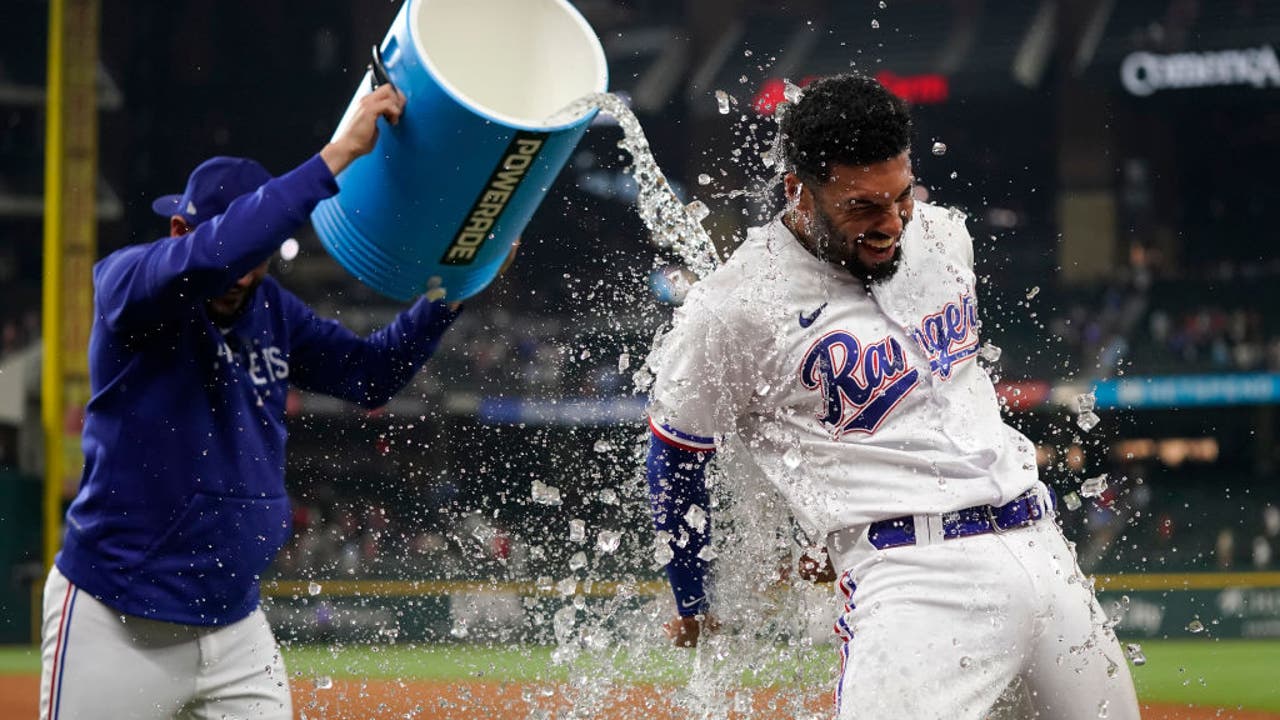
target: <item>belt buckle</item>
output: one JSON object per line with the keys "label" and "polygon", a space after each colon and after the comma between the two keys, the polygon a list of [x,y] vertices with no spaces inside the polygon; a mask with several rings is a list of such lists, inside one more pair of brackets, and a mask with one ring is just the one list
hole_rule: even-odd
{"label": "belt buckle", "polygon": [[996,534],[1003,534],[1014,528],[1004,528],[1000,525],[995,512],[996,508],[991,505],[985,505],[984,509],[991,528],[991,531]]}

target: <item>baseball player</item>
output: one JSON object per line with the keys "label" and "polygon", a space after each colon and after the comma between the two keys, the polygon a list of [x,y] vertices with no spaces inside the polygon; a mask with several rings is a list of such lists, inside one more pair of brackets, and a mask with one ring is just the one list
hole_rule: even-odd
{"label": "baseball player", "polygon": [[777,487],[812,537],[824,538],[845,603],[836,624],[843,667],[835,691],[839,719],[982,719],[1010,683],[1023,682],[1037,718],[1138,718],[1138,706],[1125,658],[1054,519],[1052,496],[1038,478],[1033,444],[1002,421],[993,383],[976,361],[981,336],[971,240],[960,213],[913,201],[909,108],[872,79],[842,74],[812,83],[782,120],[787,208],[769,224],[752,229],[728,262],[695,286],[649,359],[656,376],[652,390],[647,470],[655,525],[675,555],[667,567],[678,614],[665,628],[676,644],[695,645],[701,631],[734,614],[735,598],[715,596],[708,581],[709,497],[703,472],[718,447],[741,448]]}
{"label": "baseball player", "polygon": [[91,390],[83,432],[85,464],[81,486],[68,511],[64,543],[44,586],[41,718],[292,718],[288,677],[259,601],[259,578],[290,533],[290,510],[284,487],[286,394],[291,384],[371,407],[382,405],[404,386],[433,352],[458,309],[421,299],[382,330],[363,339],[332,320],[322,319],[266,274],[268,257],[306,221],[315,204],[339,191],[333,176],[374,147],[378,117],[397,123],[405,98],[387,84],[364,98],[343,132],[303,165],[275,179],[253,160],[216,157],[193,170],[183,195],[160,197],[152,207],[170,221],[170,237],[113,252],[94,267],[95,317],[89,345]]}

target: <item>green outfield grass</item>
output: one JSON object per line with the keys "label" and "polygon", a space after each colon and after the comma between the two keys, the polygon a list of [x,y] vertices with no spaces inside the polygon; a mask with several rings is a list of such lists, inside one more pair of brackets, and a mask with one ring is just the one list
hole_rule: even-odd
{"label": "green outfield grass", "polygon": [[[1141,644],[1148,661],[1144,666],[1132,668],[1139,694],[1144,701],[1280,711],[1280,641],[1206,640],[1148,641]],[[285,648],[286,661],[291,673],[300,676],[391,678],[448,681],[487,680],[511,682],[559,681],[568,678],[568,670],[552,663],[551,648],[531,646],[493,647],[467,645],[379,646],[348,645],[344,646],[298,646]],[[628,682],[673,683],[689,675],[692,654],[680,651],[657,651],[644,655],[618,653],[610,661]],[[744,680],[751,684],[773,683],[822,683],[829,672],[831,657],[817,652],[801,661],[760,669]],[[33,648],[0,647],[0,674],[38,674],[39,656]]]}

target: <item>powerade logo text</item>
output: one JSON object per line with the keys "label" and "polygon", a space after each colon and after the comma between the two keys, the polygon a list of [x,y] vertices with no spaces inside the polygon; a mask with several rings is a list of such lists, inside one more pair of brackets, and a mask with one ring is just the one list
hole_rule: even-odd
{"label": "powerade logo text", "polygon": [[481,247],[491,234],[491,230],[506,207],[519,184],[524,179],[548,137],[547,133],[517,131],[515,136],[455,235],[440,261],[441,265],[466,265],[474,262]]}

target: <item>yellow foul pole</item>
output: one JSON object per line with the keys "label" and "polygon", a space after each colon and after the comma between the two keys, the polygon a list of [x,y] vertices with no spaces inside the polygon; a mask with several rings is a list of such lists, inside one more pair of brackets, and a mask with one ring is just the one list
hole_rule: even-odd
{"label": "yellow foul pole", "polygon": [[98,65],[99,0],[50,0],[48,51],[44,207],[43,337],[41,418],[45,445],[44,519],[43,559],[48,569],[61,542],[63,502],[81,471],[79,419],[88,395],[87,343],[92,315],[92,265],[96,255],[96,190],[98,139],[96,76]]}
{"label": "yellow foul pole", "polygon": [[65,141],[63,128],[65,59],[64,52],[65,0],[50,0],[48,44],[45,166],[43,231],[44,235],[42,315],[42,334],[41,413],[45,452],[45,474],[43,499],[44,521],[43,557],[45,569],[50,568],[60,542],[62,485],[65,472],[63,466],[63,416],[65,408],[61,348],[62,247],[63,243],[61,190],[65,158]]}

